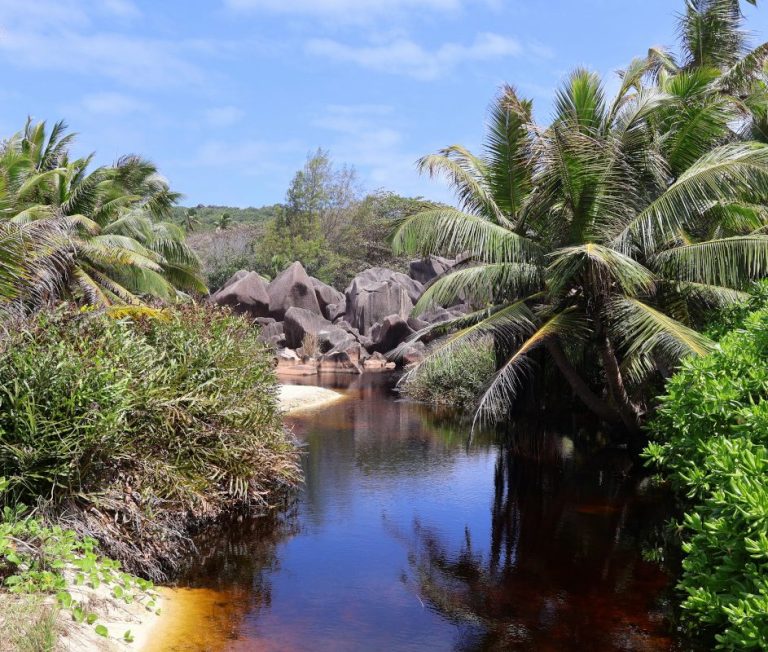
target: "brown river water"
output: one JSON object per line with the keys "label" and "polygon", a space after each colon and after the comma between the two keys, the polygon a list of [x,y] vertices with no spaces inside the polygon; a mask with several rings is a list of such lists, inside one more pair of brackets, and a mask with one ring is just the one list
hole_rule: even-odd
{"label": "brown river water", "polygon": [[665,519],[665,501],[629,470],[629,460],[619,451],[590,454],[563,430],[551,432],[535,424],[518,424],[510,442],[502,446],[497,437],[481,432],[468,441],[468,427],[437,418],[427,407],[399,400],[390,390],[392,379],[386,375],[326,376],[321,384],[347,393],[347,399],[288,420],[305,451],[303,461],[306,483],[292,508],[269,518],[248,519],[199,539],[199,553],[175,598],[174,614],[152,648],[171,651],[298,651],[665,650],[678,649],[663,614],[671,580],[658,566],[643,559],[642,548]]}

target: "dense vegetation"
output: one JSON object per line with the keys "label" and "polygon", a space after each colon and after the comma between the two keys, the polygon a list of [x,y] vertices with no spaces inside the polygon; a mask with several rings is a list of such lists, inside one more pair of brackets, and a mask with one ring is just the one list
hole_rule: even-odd
{"label": "dense vegetation", "polygon": [[296,173],[287,191],[285,204],[267,208],[275,216],[260,223],[229,223],[226,227],[191,235],[190,244],[202,259],[204,272],[211,290],[215,289],[239,269],[251,269],[271,278],[298,259],[310,274],[342,290],[354,275],[369,267],[382,266],[404,271],[408,259],[392,253],[389,237],[397,221],[413,213],[436,205],[420,198],[408,198],[382,191],[363,194],[354,168],[343,166],[337,169],[327,152],[320,150],[309,156],[303,168]]}
{"label": "dense vegetation", "polygon": [[293,446],[286,440],[276,402],[271,357],[257,338],[257,332],[244,321],[216,311],[191,307],[175,310],[116,308],[105,313],[64,307],[54,312],[38,313],[5,337],[0,355],[0,475],[8,478],[4,504],[44,501],[38,508],[82,535],[93,536],[110,556],[123,560],[127,568],[153,578],[163,578],[186,555],[189,530],[237,507],[265,510],[282,487],[290,487],[298,478]]}
{"label": "dense vegetation", "polygon": [[199,204],[193,207],[175,206],[171,207],[171,220],[183,227],[188,234],[216,230],[224,230],[244,225],[258,225],[275,218],[281,207],[277,204],[258,207],[248,207],[244,208],[225,206]]}
{"label": "dense vegetation", "polygon": [[768,523],[765,518],[768,507],[768,387],[768,309],[761,309],[747,318],[744,325],[722,338],[719,350],[705,357],[686,360],[681,369],[669,381],[652,427],[654,440],[647,449],[647,456],[669,479],[685,505],[679,529],[684,557],[679,587],[683,594],[682,608],[684,620],[696,634],[706,633],[716,638],[718,650],[768,649]]}
{"label": "dense vegetation", "polygon": [[72,160],[68,151],[74,139],[63,122],[56,123],[49,133],[44,122],[35,124],[28,120],[24,130],[3,141],[0,152],[0,299],[6,307],[32,307],[63,298],[103,305],[115,303],[138,303],[143,296],[174,302],[184,292],[207,292],[199,275],[197,258],[185,244],[183,229],[168,221],[171,207],[178,199],[152,163],[135,155],[123,156],[114,165],[91,169],[92,156]]}
{"label": "dense vegetation", "polygon": [[400,225],[394,240],[396,252],[414,254],[470,254],[470,260],[433,284],[419,301],[416,312],[460,298],[481,309],[452,323],[455,331],[421,366],[425,368],[491,334],[496,340],[498,370],[479,401],[478,418],[503,418],[531,366],[531,352],[544,350],[584,405],[606,422],[636,433],[649,407],[648,400],[663,376],[686,356],[709,353],[715,344],[699,331],[710,309],[744,301],[747,285],[768,273],[768,215],[764,206],[768,192],[768,148],[765,144],[766,80],[763,68],[768,46],[747,52],[738,3],[733,0],[703,0],[688,3],[679,23],[682,45],[679,56],[655,48],[622,71],[619,92],[608,100],[598,76],[581,69],[574,71],[556,95],[554,120],[546,127],[534,123],[531,103],[506,86],[491,108],[488,136],[481,156],[455,145],[419,161],[422,172],[446,176],[456,191],[459,208],[440,208],[411,215]]}
{"label": "dense vegetation", "polygon": [[400,385],[401,390],[412,399],[430,404],[438,408],[460,413],[471,413],[475,408],[477,399],[494,375],[495,369],[495,359],[492,340],[478,342],[472,349],[461,349],[453,356],[436,359],[433,364],[425,365],[418,373],[404,376],[403,381]]}

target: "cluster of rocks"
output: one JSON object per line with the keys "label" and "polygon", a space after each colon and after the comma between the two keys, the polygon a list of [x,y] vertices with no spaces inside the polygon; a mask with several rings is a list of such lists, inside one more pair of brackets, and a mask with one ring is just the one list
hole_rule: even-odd
{"label": "cluster of rocks", "polygon": [[[414,333],[430,324],[446,321],[466,312],[468,306],[461,304],[445,307],[435,307],[417,318],[411,317],[413,307],[429,283],[452,268],[457,261],[435,256],[411,262],[408,275],[385,268],[371,268],[357,275],[343,293],[309,275],[299,262],[295,262],[270,282],[256,272],[238,271],[212,297],[213,302],[248,316],[262,326],[260,337],[276,348],[279,367],[295,373],[308,374],[326,370],[359,373],[364,370],[380,370],[393,368],[396,363],[388,361],[388,354],[399,347]],[[420,361],[425,353],[425,343],[418,342],[405,346],[398,358],[405,366]]]}

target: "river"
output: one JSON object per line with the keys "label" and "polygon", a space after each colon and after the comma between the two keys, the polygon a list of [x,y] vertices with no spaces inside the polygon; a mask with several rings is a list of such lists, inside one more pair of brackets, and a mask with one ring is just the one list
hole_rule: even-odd
{"label": "river", "polygon": [[390,391],[391,377],[374,375],[329,377],[323,383],[348,394],[345,400],[288,420],[304,448],[305,485],[292,508],[272,517],[245,520],[199,539],[200,554],[181,583],[186,597],[186,612],[157,644],[164,650],[289,651],[674,650],[663,611],[670,578],[654,563],[644,560],[642,548],[665,519],[664,502],[647,483],[629,472],[629,460],[620,452],[591,453],[570,432],[551,432],[539,424],[518,424],[508,444],[502,445],[489,433],[477,433],[469,443],[466,426],[439,419],[424,406],[400,400]]}

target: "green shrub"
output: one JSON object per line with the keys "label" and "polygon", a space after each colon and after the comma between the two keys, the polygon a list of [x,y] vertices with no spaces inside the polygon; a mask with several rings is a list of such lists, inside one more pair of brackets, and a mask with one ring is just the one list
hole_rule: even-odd
{"label": "green shrub", "polygon": [[244,321],[220,311],[190,306],[169,312],[120,310],[110,314],[65,309],[37,315],[3,342],[0,357],[0,472],[9,479],[8,502],[46,500],[39,510],[67,523],[80,534],[95,536],[111,557],[123,560],[129,569],[159,578],[186,553],[189,529],[237,507],[267,509],[278,491],[297,482],[294,445],[286,438],[276,401],[271,356],[256,338],[257,332]]}
{"label": "green shrub", "polygon": [[401,387],[403,393],[415,400],[431,404],[439,407],[456,409],[458,411],[472,411],[483,390],[495,372],[495,360],[491,342],[478,342],[471,348],[464,348],[449,356],[429,358],[411,373],[404,377]]}
{"label": "green shrub", "polygon": [[654,439],[645,453],[669,478],[674,488],[684,500],[685,512],[680,527],[684,557],[679,587],[685,596],[682,602],[683,617],[693,630],[713,634],[717,648],[729,650],[768,649],[768,465],[768,310],[763,309],[745,319],[744,327],[723,337],[720,350],[708,356],[688,359],[677,374],[671,378],[652,426]]}

